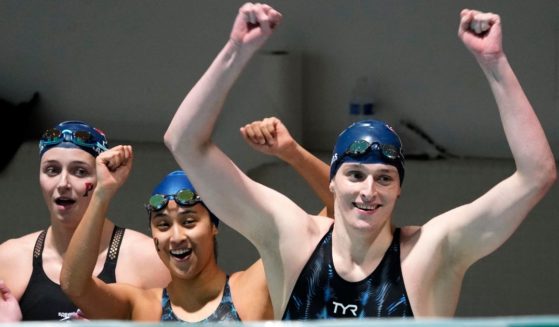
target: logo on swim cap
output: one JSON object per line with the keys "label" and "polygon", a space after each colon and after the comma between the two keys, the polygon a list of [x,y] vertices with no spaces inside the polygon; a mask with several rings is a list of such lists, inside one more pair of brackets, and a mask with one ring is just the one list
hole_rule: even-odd
{"label": "logo on swim cap", "polygon": [[334,153],[332,157],[330,165],[333,165],[338,159],[338,154],[336,153]]}

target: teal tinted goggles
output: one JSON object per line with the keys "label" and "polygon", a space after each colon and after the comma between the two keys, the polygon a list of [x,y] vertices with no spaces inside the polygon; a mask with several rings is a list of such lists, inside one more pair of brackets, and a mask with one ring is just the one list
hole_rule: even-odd
{"label": "teal tinted goggles", "polygon": [[173,200],[180,206],[192,206],[198,203],[202,202],[199,196],[194,192],[188,189],[182,189],[173,195],[155,194],[151,196],[148,202],[145,206],[148,212],[157,211],[163,210],[168,204],[169,200]]}

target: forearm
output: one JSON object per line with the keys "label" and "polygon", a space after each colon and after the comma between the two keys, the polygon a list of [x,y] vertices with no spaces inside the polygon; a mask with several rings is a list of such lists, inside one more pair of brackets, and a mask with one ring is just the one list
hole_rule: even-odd
{"label": "forearm", "polygon": [[232,86],[255,51],[229,40],[204,74],[187,95],[181,104],[167,130],[164,137],[165,143],[173,154],[184,153],[201,148],[209,143],[213,129],[227,95]]}
{"label": "forearm", "polygon": [[329,217],[333,217],[333,196],[329,189],[329,166],[297,143],[295,145],[288,155],[284,155],[279,157],[295,169],[306,181],[315,193],[327,208],[327,214]]}
{"label": "forearm", "polygon": [[511,67],[505,55],[496,60],[481,66],[489,82],[497,104],[506,136],[519,173],[525,176],[530,180],[547,185],[555,179],[556,171],[554,158],[542,127],[531,105]]}
{"label": "forearm", "polygon": [[109,201],[103,199],[103,195],[100,195],[98,190],[95,190],[87,210],[78,227],[74,233],[65,256],[61,274],[61,286],[66,293],[71,297],[78,297],[82,296],[88,286],[93,284],[93,279],[92,274],[97,260],[106,214],[108,210]]}

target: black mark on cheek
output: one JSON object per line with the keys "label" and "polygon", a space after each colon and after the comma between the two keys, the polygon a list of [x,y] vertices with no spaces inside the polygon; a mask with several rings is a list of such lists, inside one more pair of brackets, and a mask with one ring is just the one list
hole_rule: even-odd
{"label": "black mark on cheek", "polygon": [[153,239],[155,247],[158,253],[160,250],[159,245],[159,241],[158,239],[154,237]]}
{"label": "black mark on cheek", "polygon": [[86,183],[85,184],[86,188],[85,192],[83,196],[86,197],[87,197],[90,191],[93,190],[93,184],[88,182]]}

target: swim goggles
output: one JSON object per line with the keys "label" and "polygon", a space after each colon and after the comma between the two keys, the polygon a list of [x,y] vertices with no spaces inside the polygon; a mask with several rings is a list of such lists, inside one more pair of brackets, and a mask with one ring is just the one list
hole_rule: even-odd
{"label": "swim goggles", "polygon": [[180,206],[192,206],[196,204],[202,202],[199,196],[194,192],[188,189],[180,189],[176,194],[172,195],[155,194],[151,196],[148,202],[145,206],[148,212],[157,211],[164,209],[168,204],[169,200],[173,200]]}
{"label": "swim goggles", "polygon": [[62,130],[62,131],[56,128],[52,128],[44,132],[40,140],[40,147],[41,149],[47,146],[55,145],[64,142],[71,142],[79,146],[87,147],[93,149],[99,153],[108,150],[105,145],[97,141],[95,137],[91,132],[83,130],[73,131],[66,129]]}
{"label": "swim goggles", "polygon": [[373,150],[379,151],[384,158],[391,160],[403,160],[404,157],[399,148],[391,144],[381,144],[377,142],[372,143],[365,140],[356,140],[347,149],[338,160],[339,161],[344,157],[348,156],[355,157],[359,157],[364,155],[368,153]]}

